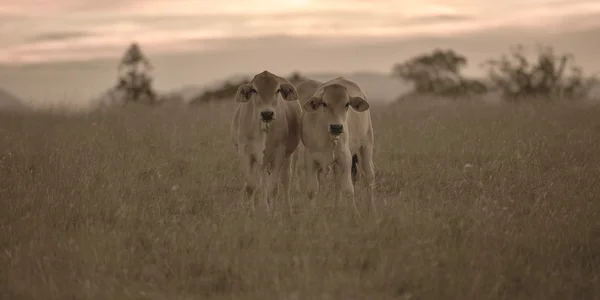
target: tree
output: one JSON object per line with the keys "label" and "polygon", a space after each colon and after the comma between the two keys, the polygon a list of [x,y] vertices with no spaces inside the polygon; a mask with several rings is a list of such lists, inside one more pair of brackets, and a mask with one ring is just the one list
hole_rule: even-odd
{"label": "tree", "polygon": [[467,58],[449,49],[445,50],[439,49],[435,49],[432,53],[414,57],[403,63],[394,65],[392,75],[413,83],[417,93],[429,93],[445,95],[449,95],[464,94],[470,92],[479,93],[487,90],[486,86],[482,83],[476,80],[463,78],[459,73],[467,64]]}
{"label": "tree", "polygon": [[500,89],[503,95],[507,100],[518,101],[525,98],[538,97],[549,98],[554,97],[575,98],[584,97],[588,94],[594,83],[595,77],[585,77],[580,67],[574,65],[574,56],[568,53],[556,54],[552,47],[538,45],[535,59],[528,59],[522,45],[518,45],[511,49],[511,55],[504,55],[498,59],[491,59],[482,65],[488,68],[489,77],[496,87]]}
{"label": "tree", "polygon": [[156,93],[152,87],[152,79],[150,75],[150,70],[152,69],[152,65],[145,55],[142,52],[138,43],[133,42],[126,51],[118,66],[119,77],[115,89],[120,90],[125,92],[125,97],[123,105],[126,105],[129,101],[138,102],[145,98],[148,104],[155,104],[157,99]]}
{"label": "tree", "polygon": [[231,99],[234,97],[237,92],[238,88],[241,84],[249,82],[251,80],[248,78],[243,78],[233,82],[230,80],[226,80],[223,84],[216,88],[212,89],[204,89],[203,93],[193,98],[188,104],[199,104],[214,101],[216,100]]}
{"label": "tree", "polygon": [[286,79],[291,83],[295,85],[307,80],[308,79],[299,73],[300,72],[294,71],[293,73],[289,75]]}

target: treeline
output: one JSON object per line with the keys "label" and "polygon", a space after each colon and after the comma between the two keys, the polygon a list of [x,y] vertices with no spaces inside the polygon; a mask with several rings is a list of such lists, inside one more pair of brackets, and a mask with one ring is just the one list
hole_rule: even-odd
{"label": "treeline", "polygon": [[[594,85],[598,84],[597,77],[584,74],[583,69],[575,64],[574,55],[567,53],[556,53],[552,47],[538,45],[533,52],[528,54],[524,46],[519,45],[510,49],[510,53],[486,61],[479,66],[486,71],[487,76],[480,78],[468,78],[461,73],[469,63],[467,58],[451,49],[435,49],[428,53],[413,57],[392,67],[392,76],[413,84],[414,88],[413,93],[419,95],[424,94],[458,98],[479,95],[494,91],[500,92],[506,101],[517,102],[525,99],[544,98],[578,99],[587,97]],[[193,104],[232,98],[235,94],[239,85],[248,82],[251,78],[244,78],[234,82],[229,80],[221,86],[213,89],[208,89],[192,100]],[[295,72],[286,78],[293,83],[298,83],[305,79],[300,73]]]}
{"label": "treeline", "polygon": [[393,75],[414,84],[414,92],[418,94],[424,93],[447,96],[461,96],[486,93],[490,91],[499,91],[507,101],[521,101],[525,99],[542,98],[557,98],[570,99],[586,97],[594,85],[598,83],[597,78],[593,76],[586,76],[580,67],[575,64],[573,55],[566,53],[556,53],[552,47],[538,45],[533,53],[528,56],[522,44],[511,49],[510,54],[488,60],[479,66],[486,70],[487,77],[483,80],[467,78],[460,73],[468,64],[467,58],[451,50],[436,49],[431,53],[418,56],[410,59],[393,67]]}

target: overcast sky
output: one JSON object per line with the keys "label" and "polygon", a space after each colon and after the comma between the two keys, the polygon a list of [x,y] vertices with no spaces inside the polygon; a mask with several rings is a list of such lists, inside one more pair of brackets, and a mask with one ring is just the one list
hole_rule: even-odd
{"label": "overcast sky", "polygon": [[214,39],[221,40],[220,47],[227,47],[226,41],[233,38],[277,35],[282,34],[296,36],[331,36],[330,41],[349,39],[411,36],[424,34],[449,35],[507,25],[520,26],[542,30],[555,30],[565,25],[561,23],[562,19],[571,15],[600,12],[600,1],[594,0],[505,0],[501,1],[467,0],[288,0],[59,0],[0,0],[0,63],[23,63],[45,61],[58,61],[120,56],[128,44],[133,40],[139,41],[145,50],[155,53],[163,53],[194,50],[201,51],[215,46]]}

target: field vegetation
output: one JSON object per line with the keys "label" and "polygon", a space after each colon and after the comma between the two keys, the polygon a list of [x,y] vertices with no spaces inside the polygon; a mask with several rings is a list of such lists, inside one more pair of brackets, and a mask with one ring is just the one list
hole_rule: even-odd
{"label": "field vegetation", "polygon": [[388,107],[374,107],[372,111],[376,140],[378,215],[369,214],[360,182],[357,189],[362,218],[355,215],[349,207],[330,208],[331,190],[320,198],[321,207],[311,208],[299,192],[293,192],[294,211],[290,213],[283,202],[270,215],[238,201],[242,182],[228,128],[235,103],[224,101],[187,107],[152,107],[134,104],[102,113],[79,115],[5,113],[0,119],[0,299],[407,299],[598,299],[600,292],[600,107],[580,102],[531,103],[488,105],[468,101],[433,105],[431,101],[403,101]]}

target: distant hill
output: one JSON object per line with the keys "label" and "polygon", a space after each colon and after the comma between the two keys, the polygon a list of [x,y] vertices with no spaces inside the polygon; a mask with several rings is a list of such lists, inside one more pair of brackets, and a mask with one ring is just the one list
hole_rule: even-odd
{"label": "distant hill", "polygon": [[[329,72],[325,73],[301,73],[302,76],[319,81],[327,81],[334,78],[342,76],[350,80],[357,82],[365,91],[370,101],[387,103],[397,99],[399,95],[405,93],[411,89],[410,85],[388,75],[383,73],[371,72],[362,72],[344,73]],[[251,75],[236,75],[222,80],[213,81],[209,84],[202,86],[187,85],[171,91],[182,96],[185,102],[188,102],[195,97],[201,94],[207,89],[212,89],[218,87],[227,81],[236,82],[244,78],[251,78]]]}
{"label": "distant hill", "polygon": [[4,89],[0,88],[0,110],[19,110],[26,109],[27,107],[24,101],[15,95],[8,91]]}

